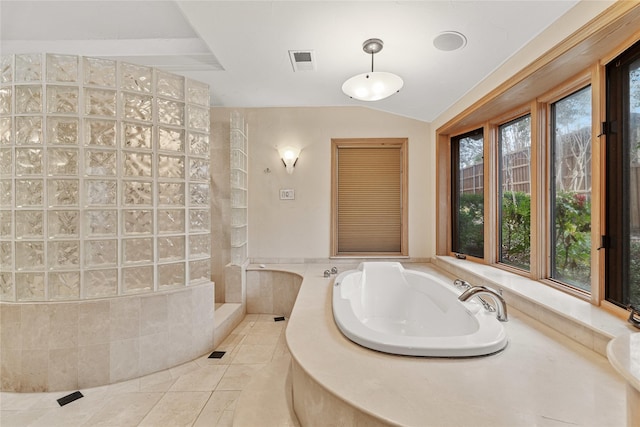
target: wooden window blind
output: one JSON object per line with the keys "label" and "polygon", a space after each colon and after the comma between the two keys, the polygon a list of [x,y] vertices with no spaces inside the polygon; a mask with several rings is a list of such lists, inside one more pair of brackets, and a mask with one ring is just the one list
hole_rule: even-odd
{"label": "wooden window blind", "polygon": [[334,177],[333,188],[334,192],[333,225],[334,233],[333,256],[406,255],[406,237],[405,228],[406,183],[404,179],[406,139],[366,140],[334,140],[333,155]]}

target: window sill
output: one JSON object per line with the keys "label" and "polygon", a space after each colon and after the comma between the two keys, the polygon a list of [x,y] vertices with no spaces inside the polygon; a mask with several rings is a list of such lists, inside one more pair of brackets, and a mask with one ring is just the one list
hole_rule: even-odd
{"label": "window sill", "polygon": [[505,299],[509,305],[589,348],[606,357],[606,347],[610,339],[620,335],[637,331],[622,319],[589,302],[563,292],[552,287],[505,270],[482,264],[447,256],[436,256],[433,260],[434,265],[475,285],[483,285],[503,289]]}

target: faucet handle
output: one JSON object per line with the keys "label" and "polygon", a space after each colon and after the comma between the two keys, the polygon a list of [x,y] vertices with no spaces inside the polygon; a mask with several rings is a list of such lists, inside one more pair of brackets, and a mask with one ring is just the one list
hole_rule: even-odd
{"label": "faucet handle", "polygon": [[331,268],[330,273],[333,274],[337,274],[338,272],[337,266],[336,268],[335,266]]}
{"label": "faucet handle", "polygon": [[458,278],[454,280],[453,285],[461,289],[468,289],[472,286],[469,283],[461,279]]}

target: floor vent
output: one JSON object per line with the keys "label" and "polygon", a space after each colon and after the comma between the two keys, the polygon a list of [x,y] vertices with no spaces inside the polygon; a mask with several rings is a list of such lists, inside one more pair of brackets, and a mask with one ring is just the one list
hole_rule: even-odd
{"label": "floor vent", "polygon": [[315,53],[313,50],[301,51],[290,50],[289,53],[290,58],[293,68],[294,72],[305,71],[316,71],[316,66]]}
{"label": "floor vent", "polygon": [[216,359],[220,359],[225,355],[225,351],[214,351],[207,357],[209,358]]}
{"label": "floor vent", "polygon": [[78,399],[83,397],[83,394],[79,391],[77,391],[72,393],[61,398],[57,399],[57,401],[60,406],[64,406]]}

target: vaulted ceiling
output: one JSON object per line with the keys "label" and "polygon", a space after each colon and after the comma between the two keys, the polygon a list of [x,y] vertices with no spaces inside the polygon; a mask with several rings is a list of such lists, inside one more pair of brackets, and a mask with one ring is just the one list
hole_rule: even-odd
{"label": "vaulted ceiling", "polygon": [[[548,1],[457,1],[155,1],[151,0],[127,1],[14,1],[0,0],[0,49],[2,53],[50,52],[114,58],[163,69],[208,83],[211,87],[212,106],[234,107],[269,107],[361,105],[429,122],[445,110],[510,57],[576,4],[578,0]],[[373,37],[383,39],[385,48],[375,56],[375,70],[393,72],[405,79],[402,91],[385,100],[369,103],[351,99],[342,93],[341,86],[348,77],[371,70],[371,57],[362,51],[362,42]],[[467,38],[467,46],[455,51],[440,51],[433,46],[433,39],[444,31],[457,31]],[[288,51],[311,51],[314,59],[311,71],[294,71]]]}

